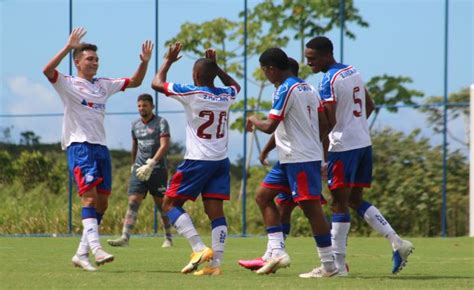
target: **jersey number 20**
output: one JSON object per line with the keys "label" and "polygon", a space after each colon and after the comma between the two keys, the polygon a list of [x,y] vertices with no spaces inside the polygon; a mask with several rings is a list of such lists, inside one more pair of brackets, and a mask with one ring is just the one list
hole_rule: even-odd
{"label": "jersey number 20", "polygon": [[[214,116],[214,112],[212,111],[201,111],[199,114],[200,117],[207,117],[208,119],[207,121],[200,126],[199,127],[197,131],[197,135],[199,138],[206,139],[211,139],[213,134],[204,132],[205,130],[213,124],[215,118]],[[216,137],[217,139],[222,138],[226,135],[222,129],[222,125],[223,123],[226,119],[227,113],[223,111],[219,113],[218,120],[218,124],[216,132]]]}

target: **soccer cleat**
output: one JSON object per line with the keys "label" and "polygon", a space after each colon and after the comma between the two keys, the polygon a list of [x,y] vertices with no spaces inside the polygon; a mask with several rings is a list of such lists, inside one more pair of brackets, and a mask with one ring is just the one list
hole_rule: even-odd
{"label": "soccer cleat", "polygon": [[117,247],[122,247],[129,246],[129,240],[122,237],[114,240],[111,239],[107,240],[107,242],[110,246]]}
{"label": "soccer cleat", "polygon": [[406,240],[402,240],[402,244],[401,245],[397,250],[393,252],[393,256],[392,258],[393,262],[393,266],[392,273],[395,274],[399,273],[406,265],[408,257],[413,251],[414,247],[412,243]]}
{"label": "soccer cleat", "polygon": [[238,263],[241,267],[243,267],[252,271],[255,271],[259,269],[264,266],[265,262],[265,260],[262,260],[264,259],[260,257],[252,260],[239,260]]}
{"label": "soccer cleat", "polygon": [[339,270],[337,274],[338,277],[347,277],[349,274],[349,267],[347,263],[346,263],[344,268],[343,270]]}
{"label": "soccer cleat", "polygon": [[336,267],[332,272],[328,272],[322,267],[324,266],[320,266],[307,273],[300,274],[299,277],[302,278],[329,278],[337,275],[338,274],[338,270]]}
{"label": "soccer cleat", "polygon": [[165,239],[161,247],[164,248],[168,248],[173,246],[172,240],[166,239]]}
{"label": "soccer cleat", "polygon": [[87,271],[96,271],[97,269],[91,265],[87,255],[82,255],[78,256],[77,254],[72,257],[72,262],[74,266],[74,267],[78,267],[82,268]]}
{"label": "soccer cleat", "polygon": [[213,267],[207,266],[201,270],[194,272],[193,275],[200,276],[208,275],[209,276],[217,276],[222,274],[220,267]]}
{"label": "soccer cleat", "polygon": [[181,272],[185,274],[190,273],[196,270],[200,264],[211,260],[213,256],[213,250],[207,247],[205,249],[199,252],[194,252],[191,254],[191,258],[189,262],[181,271]]}
{"label": "soccer cleat", "polygon": [[110,254],[109,254],[100,248],[96,250],[95,257],[95,262],[97,266],[100,266],[113,261],[114,260],[114,256]]}
{"label": "soccer cleat", "polygon": [[265,262],[263,266],[256,271],[256,273],[260,275],[274,273],[279,269],[281,268],[285,268],[290,266],[290,258],[288,254],[287,253],[283,253],[283,254],[277,257],[271,258],[267,261]]}

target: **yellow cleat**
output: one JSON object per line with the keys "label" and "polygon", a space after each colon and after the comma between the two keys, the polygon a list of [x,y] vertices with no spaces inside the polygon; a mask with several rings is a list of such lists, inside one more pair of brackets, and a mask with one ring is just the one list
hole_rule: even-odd
{"label": "yellow cleat", "polygon": [[181,272],[185,274],[190,273],[196,270],[200,264],[211,260],[213,256],[213,252],[212,249],[206,247],[203,251],[198,252],[194,252],[191,254],[191,258],[189,262],[181,271]]}
{"label": "yellow cleat", "polygon": [[206,266],[206,267],[199,271],[195,272],[194,271],[194,275],[199,276],[205,276],[203,275],[214,276],[221,275],[222,273],[221,269],[218,267],[214,267]]}

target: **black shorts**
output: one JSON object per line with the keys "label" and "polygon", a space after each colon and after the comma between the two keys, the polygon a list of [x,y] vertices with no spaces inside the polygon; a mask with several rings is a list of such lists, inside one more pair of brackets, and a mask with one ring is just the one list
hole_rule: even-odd
{"label": "black shorts", "polygon": [[134,168],[129,181],[128,195],[141,194],[145,195],[149,192],[152,196],[163,197],[164,193],[167,188],[167,179],[168,175],[167,173],[167,169],[162,168],[154,169],[148,181],[143,181],[139,180],[136,176],[136,168]]}

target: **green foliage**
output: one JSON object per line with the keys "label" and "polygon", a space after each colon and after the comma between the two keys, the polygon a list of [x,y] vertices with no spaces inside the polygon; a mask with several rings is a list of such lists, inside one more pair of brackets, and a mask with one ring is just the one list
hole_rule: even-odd
{"label": "green foliage", "polygon": [[[438,105],[443,103],[443,97],[439,96],[432,96],[427,99],[425,103],[427,105],[432,105],[427,107],[423,107],[420,109],[422,112],[427,114],[427,119],[429,124],[433,129],[435,133],[441,133],[443,130],[443,107]],[[448,120],[455,120],[459,118],[464,118],[466,121],[469,120],[469,113],[470,109],[469,106],[451,106],[448,104]],[[469,88],[462,88],[459,92],[451,93],[448,97],[448,102],[451,103],[469,103],[470,99],[469,92]],[[468,142],[463,140],[457,140],[455,137],[455,140],[464,145],[468,147]]]}
{"label": "green foliage", "polygon": [[11,183],[14,177],[15,173],[14,167],[13,164],[13,159],[9,152],[8,151],[0,150],[0,165],[1,163],[0,170],[0,184],[5,184]]}

